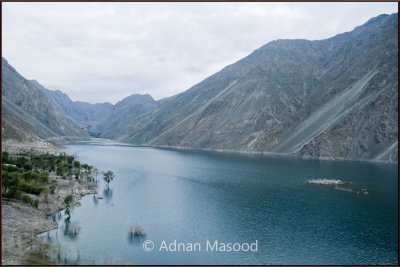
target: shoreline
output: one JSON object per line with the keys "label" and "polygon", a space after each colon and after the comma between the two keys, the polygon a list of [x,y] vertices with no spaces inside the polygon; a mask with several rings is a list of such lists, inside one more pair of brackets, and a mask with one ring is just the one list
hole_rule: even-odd
{"label": "shoreline", "polygon": [[299,156],[295,154],[283,153],[279,153],[263,151],[246,151],[223,149],[196,148],[187,147],[167,146],[139,145],[135,146],[142,147],[148,147],[161,149],[183,151],[201,151],[208,152],[232,154],[241,155],[250,155],[269,156],[279,158],[293,159],[304,160],[314,160],[329,161],[352,162],[379,163],[383,164],[387,164],[398,165],[398,161],[390,161],[371,159],[351,159],[332,157],[321,157],[303,156]]}
{"label": "shoreline", "polygon": [[198,148],[186,147],[173,146],[163,145],[148,145],[144,144],[140,145],[136,144],[126,143],[119,142],[116,140],[101,138],[93,138],[93,137],[89,140],[81,140],[69,141],[62,144],[65,145],[81,144],[90,145],[111,145],[132,147],[153,148],[167,150],[181,151],[198,152],[206,152],[223,154],[242,155],[253,155],[267,157],[271,157],[291,159],[306,160],[336,161],[343,162],[377,163],[380,164],[398,165],[398,161],[392,161],[373,159],[350,159],[334,157],[323,157],[301,156],[294,154],[279,153],[264,151],[245,151],[225,149]]}
{"label": "shoreline", "polygon": [[39,242],[38,235],[58,228],[58,223],[51,220],[51,216],[55,216],[64,209],[64,198],[68,195],[73,195],[73,200],[72,207],[76,207],[81,199],[85,196],[89,194],[97,193],[98,186],[89,181],[70,179],[64,179],[60,176],[51,173],[48,179],[55,182],[55,189],[53,194],[46,194],[42,193],[36,198],[40,201],[37,208],[25,203],[20,200],[6,198],[2,198],[2,265],[21,265],[26,264],[27,259],[30,254],[35,252],[31,247]]}

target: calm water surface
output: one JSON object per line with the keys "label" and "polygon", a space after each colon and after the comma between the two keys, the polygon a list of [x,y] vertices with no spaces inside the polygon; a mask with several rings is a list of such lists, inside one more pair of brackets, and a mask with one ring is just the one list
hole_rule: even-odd
{"label": "calm water surface", "polygon": [[[70,225],[66,226],[62,213],[57,219],[60,228],[42,236],[59,243],[70,261],[78,259],[81,264],[245,264],[396,264],[398,259],[398,246],[397,165],[378,164],[357,162],[305,160],[199,152],[163,150],[148,148],[111,145],[68,145],[65,152],[78,155],[80,161],[94,165],[103,171],[110,169],[115,173],[115,179],[111,182],[109,191],[104,191],[105,187],[102,181],[98,194],[104,198],[96,200],[90,195],[81,199],[81,206],[73,209]],[[224,242],[258,242],[258,252],[206,252],[206,240]],[[158,251],[162,240],[169,242],[200,243],[202,251],[188,252],[174,252]],[[338,190],[334,186],[310,184],[307,180],[320,178],[342,179],[353,192]],[[148,235],[142,240],[129,238],[129,229],[134,224],[140,225]],[[156,247],[150,252],[144,251],[142,245],[143,240],[152,240]],[[357,193],[362,188],[368,190],[369,194]],[[68,228],[77,229],[76,234],[69,233]]]}

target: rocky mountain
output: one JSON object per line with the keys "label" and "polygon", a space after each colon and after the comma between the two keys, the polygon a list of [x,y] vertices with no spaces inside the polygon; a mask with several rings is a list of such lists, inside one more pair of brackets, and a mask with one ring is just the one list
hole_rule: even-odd
{"label": "rocky mountain", "polygon": [[148,94],[143,95],[137,94],[133,94],[123,99],[114,105],[109,113],[98,120],[90,127],[90,131],[104,138],[114,139],[124,133],[126,125],[134,123],[137,118],[153,110],[157,107],[158,103]]}
{"label": "rocky mountain", "polygon": [[70,99],[68,95],[58,90],[50,90],[43,87],[35,81],[32,81],[38,84],[38,87],[68,116],[84,129],[92,136],[113,139],[121,134],[122,134],[121,129],[124,129],[125,124],[132,122],[139,116],[144,114],[152,110],[157,106],[157,102],[148,94],[143,95],[135,94],[129,96],[123,99],[114,105],[107,102],[94,104],[78,101],[75,102]]}
{"label": "rocky mountain", "polygon": [[21,76],[3,57],[2,60],[2,140],[15,140],[19,142],[41,142],[45,143],[46,139],[64,136],[75,137],[87,137],[86,132],[65,115],[63,111],[52,102],[43,92],[39,87],[37,83],[30,81]]}
{"label": "rocky mountain", "polygon": [[89,130],[92,124],[105,116],[111,112],[113,105],[107,102],[103,103],[99,103],[93,104],[87,102],[75,101],[71,100],[68,95],[58,90],[50,90],[45,88],[39,84],[35,81],[31,81],[37,84],[40,89],[68,116],[76,123],[87,130]]}
{"label": "rocky mountain", "polygon": [[149,95],[132,95],[113,105],[108,103],[94,104],[73,101],[65,94],[59,91],[48,90],[35,81],[28,81],[20,75],[3,59],[2,63],[3,111],[2,136],[7,138],[32,139],[69,135],[78,136],[92,135],[142,145],[182,147],[207,149],[279,153],[304,157],[383,160],[388,161],[397,161],[398,141],[398,14],[378,16],[351,31],[323,40],[279,40],[268,43],[234,64],[228,66],[183,93],[157,101]]}
{"label": "rocky mountain", "polygon": [[225,68],[184,92],[163,101],[153,110],[119,124],[118,133],[109,137],[136,144],[245,151],[271,152],[311,157],[362,159],[397,160],[398,114],[398,14],[378,16],[351,31],[323,40],[312,41],[304,40],[279,40],[268,43],[245,58]]}
{"label": "rocky mountain", "polygon": [[94,104],[78,101],[72,101],[68,95],[58,90],[49,90],[35,80],[27,80],[23,77],[3,58],[2,63],[3,109],[4,121],[6,122],[3,128],[6,138],[11,137],[20,140],[27,139],[28,135],[39,139],[60,136],[87,136],[88,134],[99,137],[112,138],[121,134],[120,130],[127,123],[129,123],[137,117],[146,113],[153,109],[157,106],[157,102],[149,95],[133,94],[123,99],[114,105],[107,102]]}

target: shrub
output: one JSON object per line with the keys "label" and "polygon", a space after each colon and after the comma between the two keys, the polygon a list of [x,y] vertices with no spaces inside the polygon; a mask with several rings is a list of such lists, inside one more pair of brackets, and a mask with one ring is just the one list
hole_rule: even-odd
{"label": "shrub", "polygon": [[74,164],[74,168],[80,168],[80,162],[78,161],[74,161],[73,166]]}
{"label": "shrub", "polygon": [[22,170],[18,168],[18,167],[10,165],[5,165],[1,168],[6,171],[13,172],[20,170]]}
{"label": "shrub", "polygon": [[20,198],[20,200],[36,208],[37,208],[39,203],[38,200],[35,200],[28,195],[24,194],[21,194],[19,198]]}
{"label": "shrub", "polygon": [[29,182],[23,179],[20,182],[19,189],[24,192],[32,194],[39,195],[45,187],[46,186],[42,184],[35,181]]}

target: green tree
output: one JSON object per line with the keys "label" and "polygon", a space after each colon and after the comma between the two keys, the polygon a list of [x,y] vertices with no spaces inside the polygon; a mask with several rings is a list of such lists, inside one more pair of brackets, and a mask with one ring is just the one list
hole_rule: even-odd
{"label": "green tree", "polygon": [[73,165],[75,166],[73,167],[77,169],[80,168],[80,162],[78,161],[74,161]]}
{"label": "green tree", "polygon": [[67,163],[70,165],[72,165],[74,161],[74,157],[72,156],[67,156],[66,159],[67,159]]}
{"label": "green tree", "polygon": [[106,183],[107,183],[107,187],[108,187],[110,182],[114,179],[114,175],[112,171],[108,170],[107,172],[103,172],[103,178]]}
{"label": "green tree", "polygon": [[20,192],[19,193],[19,188],[20,180],[22,175],[19,173],[9,173],[10,177],[9,185],[9,189],[7,193],[6,197],[13,198],[17,198]]}
{"label": "green tree", "polygon": [[2,171],[2,194],[6,195],[8,191],[10,184],[10,177],[7,171]]}
{"label": "green tree", "polygon": [[2,154],[2,159],[3,163],[8,163],[9,161],[9,153],[5,151],[3,151]]}

